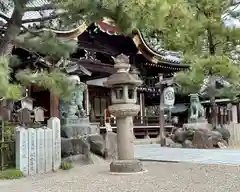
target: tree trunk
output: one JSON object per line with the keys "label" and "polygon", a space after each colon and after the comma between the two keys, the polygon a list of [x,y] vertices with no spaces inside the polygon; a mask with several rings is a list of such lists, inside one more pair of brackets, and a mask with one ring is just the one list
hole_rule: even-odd
{"label": "tree trunk", "polygon": [[19,11],[20,10],[15,8],[11,17],[9,21],[8,22],[7,27],[7,31],[6,29],[5,35],[2,39],[0,45],[0,55],[5,56],[11,55],[14,45],[14,41],[17,36],[20,32],[21,30],[21,25],[23,14],[23,13]]}
{"label": "tree trunk", "polygon": [[[161,146],[165,146],[166,144],[165,132],[164,128],[165,124],[164,112],[164,108],[163,87],[161,83],[160,85],[160,96],[159,111],[160,109],[159,114],[159,122],[160,128],[159,132],[160,140],[160,144]],[[163,78],[163,75],[161,74],[159,74],[159,80],[160,84]]]}
{"label": "tree trunk", "polygon": [[[214,129],[216,127],[217,123],[217,119],[216,104],[215,100],[214,91],[211,91],[209,94],[210,98],[211,112],[211,123]],[[208,42],[209,54],[212,56],[216,54],[216,45],[214,43],[213,35],[211,30],[210,25],[207,30],[208,35],[207,39],[208,37]],[[216,85],[215,84],[215,80],[214,80],[212,75],[213,75],[211,71],[209,71],[210,79],[210,85],[212,90],[214,89]]]}
{"label": "tree trunk", "polygon": [[215,97],[213,96],[210,97],[211,112],[211,118],[210,116],[212,126],[214,127],[212,128],[215,128],[217,124],[217,117],[216,106]]}

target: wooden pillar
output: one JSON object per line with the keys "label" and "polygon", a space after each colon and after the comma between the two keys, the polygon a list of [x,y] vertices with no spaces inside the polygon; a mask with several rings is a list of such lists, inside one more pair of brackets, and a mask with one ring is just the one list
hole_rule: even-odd
{"label": "wooden pillar", "polygon": [[88,87],[87,87],[84,92],[84,100],[85,98],[84,103],[85,111],[87,116],[91,115],[90,114],[89,103],[89,92]]}
{"label": "wooden pillar", "polygon": [[231,113],[230,121],[232,121],[232,123],[238,123],[238,112],[237,105],[233,105],[231,110],[232,114]]}
{"label": "wooden pillar", "polygon": [[240,123],[240,107],[239,102],[236,106],[237,110],[236,108],[237,112],[237,123]]}
{"label": "wooden pillar", "polygon": [[55,96],[53,96],[50,92],[50,117],[58,117],[59,119],[59,98]]}
{"label": "wooden pillar", "polygon": [[144,122],[144,118],[145,106],[145,102],[144,93],[140,93],[140,112],[141,124],[145,123]]}
{"label": "wooden pillar", "polygon": [[224,107],[224,115],[223,124],[228,124],[228,111],[226,105]]}

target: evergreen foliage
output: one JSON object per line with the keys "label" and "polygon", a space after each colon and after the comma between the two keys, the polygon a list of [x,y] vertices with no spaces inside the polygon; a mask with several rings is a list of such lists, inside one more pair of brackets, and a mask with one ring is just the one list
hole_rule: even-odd
{"label": "evergreen foliage", "polygon": [[231,18],[233,8],[230,5],[229,1],[223,0],[182,0],[182,2],[178,5],[173,6],[165,20],[165,25],[161,32],[165,47],[170,50],[181,51],[183,56],[182,64],[190,64],[190,69],[182,72],[176,73],[175,78],[178,85],[180,85],[180,92],[187,94],[199,92],[204,83],[204,79],[208,77],[211,79],[214,77],[220,77],[231,84],[230,86],[219,89],[211,82],[207,85],[208,89],[207,95],[210,99],[212,107],[212,124],[216,120],[215,101],[215,97],[219,96],[222,97],[236,98],[239,94],[240,89],[240,77],[239,54],[238,49],[240,33],[240,29],[235,26],[230,26],[227,19]]}
{"label": "evergreen foliage", "polygon": [[[226,27],[226,22],[225,17],[230,14],[228,11],[230,5],[228,1],[222,0],[193,0],[195,1],[187,0],[189,1],[183,0],[180,6],[173,6],[165,21],[165,26],[162,31],[164,39],[164,46],[168,49],[182,52],[184,59],[182,60],[182,64],[190,64],[190,69],[176,74],[177,83],[182,87],[181,92],[188,93],[198,92],[203,83],[204,78],[208,76],[218,76],[222,77],[227,81],[231,83],[231,88],[234,90],[239,83],[239,60],[235,59],[237,54],[237,46],[239,43],[240,29],[235,27]],[[237,93],[235,91],[231,94],[228,92],[227,96],[235,97]],[[221,96],[224,90],[220,90]]]}
{"label": "evergreen foliage", "polygon": [[[119,1],[111,0],[80,0],[8,0],[4,1],[0,1],[0,18],[5,20],[7,28],[4,38],[3,36],[0,43],[0,51],[1,59],[7,62],[3,65],[8,69],[17,65],[17,59],[10,57],[12,51],[13,45],[47,56],[56,60],[63,57],[68,58],[71,53],[75,51],[76,45],[72,42],[64,41],[57,39],[55,35],[51,32],[40,32],[33,29],[26,28],[26,25],[35,22],[46,23],[51,25],[53,19],[58,19],[55,21],[60,29],[66,29],[77,25],[81,22],[91,23],[104,17],[108,17],[113,20],[114,24],[120,27],[121,31],[125,33],[131,32],[133,28],[138,27],[142,28],[148,26],[149,31],[150,30],[163,27],[164,20],[168,13],[172,4],[176,2],[175,0],[154,0],[150,1],[144,0],[123,0]],[[69,98],[69,92],[71,87],[65,75],[59,70],[49,71],[51,72],[45,71],[37,73],[29,70],[19,71],[16,78],[26,85],[33,82],[39,86],[43,86],[51,90],[52,93],[63,98]],[[39,18],[23,18],[23,15],[27,12],[40,12],[38,13],[51,10],[53,14]],[[10,95],[18,95],[18,85],[12,84],[6,81],[0,81],[0,87],[6,87],[6,85],[10,85],[15,89],[11,89],[11,94],[0,92],[0,96],[7,97]],[[21,31],[21,27],[29,32],[20,35]],[[5,78],[9,80],[9,72]],[[69,90],[68,90],[64,87],[69,87]],[[12,11],[11,15],[7,14]]]}
{"label": "evergreen foliage", "polygon": [[67,15],[63,15],[63,18],[69,23],[75,23],[80,20],[83,20],[89,23],[96,20],[106,17],[112,19],[114,24],[120,28],[122,33],[128,34],[131,33],[134,28],[147,28],[149,31],[157,29],[161,29],[163,26],[165,17],[167,16],[172,5],[176,3],[179,0],[150,0],[152,1],[144,0],[122,0],[118,1],[114,0],[91,0],[93,1],[85,0],[67,0],[54,0],[62,9],[66,10]]}

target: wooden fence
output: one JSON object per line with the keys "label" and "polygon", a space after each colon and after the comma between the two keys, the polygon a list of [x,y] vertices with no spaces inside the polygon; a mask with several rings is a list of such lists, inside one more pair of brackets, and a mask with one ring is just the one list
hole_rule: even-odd
{"label": "wooden fence", "polygon": [[230,137],[229,142],[229,146],[231,147],[240,146],[240,124],[235,123],[231,123],[227,125],[226,126],[226,127],[229,131],[231,136]]}

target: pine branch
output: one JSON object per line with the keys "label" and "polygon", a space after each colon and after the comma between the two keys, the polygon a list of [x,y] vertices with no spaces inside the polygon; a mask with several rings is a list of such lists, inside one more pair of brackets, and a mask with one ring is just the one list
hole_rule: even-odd
{"label": "pine branch", "polygon": [[219,46],[218,45],[227,43],[227,41],[223,43],[224,42],[219,41],[215,43],[214,46],[215,47]]}

